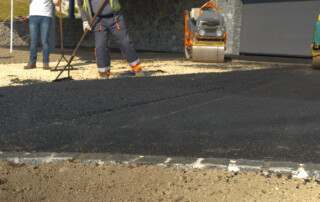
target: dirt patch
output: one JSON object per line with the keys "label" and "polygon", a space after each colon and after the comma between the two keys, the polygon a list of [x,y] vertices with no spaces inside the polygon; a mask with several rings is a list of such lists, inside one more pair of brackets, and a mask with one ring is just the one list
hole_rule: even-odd
{"label": "dirt patch", "polygon": [[318,180],[309,180],[293,179],[289,176],[281,175],[266,175],[250,172],[241,172],[237,173],[219,170],[203,169],[171,168],[167,168],[152,166],[128,165],[100,165],[64,162],[60,163],[37,165],[30,164],[26,165],[19,165],[6,162],[0,162],[0,201],[38,201],[42,200],[47,201],[146,201],[288,201],[294,199],[294,201],[316,201],[320,199],[320,184]]}

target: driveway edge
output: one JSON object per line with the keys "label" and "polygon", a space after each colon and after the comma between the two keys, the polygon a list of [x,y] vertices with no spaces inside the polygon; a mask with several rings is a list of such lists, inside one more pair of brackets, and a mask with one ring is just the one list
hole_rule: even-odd
{"label": "driveway edge", "polygon": [[28,163],[35,164],[53,163],[67,161],[73,162],[92,163],[100,165],[115,164],[132,164],[151,165],[165,167],[188,168],[220,169],[236,172],[247,171],[268,174],[285,174],[297,178],[320,178],[320,164],[315,164],[309,163],[305,164],[283,161],[268,161],[258,160],[236,159],[214,158],[179,157],[155,156],[145,155],[121,154],[99,153],[61,153],[47,152],[39,153],[17,152],[0,152],[0,161],[6,161],[18,164],[24,164]]}

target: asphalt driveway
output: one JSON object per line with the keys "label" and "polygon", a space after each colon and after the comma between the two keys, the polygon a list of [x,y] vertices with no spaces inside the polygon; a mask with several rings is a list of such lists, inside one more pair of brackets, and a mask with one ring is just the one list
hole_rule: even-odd
{"label": "asphalt driveway", "polygon": [[176,156],[205,157],[291,161],[304,163],[309,162],[320,163],[320,71],[316,71],[306,64],[298,64],[294,66],[262,70],[234,72],[215,74],[196,74],[176,76],[136,78],[35,84],[17,87],[0,87],[0,151],[55,152],[100,152]]}

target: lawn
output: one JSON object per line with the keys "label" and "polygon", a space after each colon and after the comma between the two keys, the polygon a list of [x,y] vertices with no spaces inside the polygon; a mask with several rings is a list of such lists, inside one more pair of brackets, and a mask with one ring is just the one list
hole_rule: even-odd
{"label": "lawn", "polygon": [[[29,14],[29,1],[27,0],[13,0],[14,4],[14,11],[13,15],[16,16],[28,16]],[[11,10],[11,1],[9,0],[4,0],[0,1],[0,21],[2,21],[6,19],[8,21],[10,20]]]}
{"label": "lawn", "polygon": [[[13,0],[14,4],[14,11],[13,15],[18,17],[19,16],[29,16],[29,0]],[[11,0],[0,0],[0,22],[5,21],[3,20],[10,21],[11,9]],[[58,11],[60,10],[57,7],[56,12],[56,16],[58,16],[60,15]],[[63,15],[64,18],[68,16],[64,15]],[[75,13],[77,13],[77,11],[75,8]],[[16,19],[15,17],[14,19]]]}

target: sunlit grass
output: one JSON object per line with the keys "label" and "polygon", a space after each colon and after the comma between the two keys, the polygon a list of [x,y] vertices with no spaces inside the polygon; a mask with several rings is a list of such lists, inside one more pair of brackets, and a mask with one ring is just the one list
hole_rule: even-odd
{"label": "sunlit grass", "polygon": [[[29,14],[29,1],[27,0],[14,0],[13,8],[14,12],[13,15],[16,16],[28,16]],[[6,20],[10,20],[11,10],[11,0],[3,0],[1,1],[0,2],[0,21]]]}
{"label": "sunlit grass", "polygon": [[[19,16],[29,16],[29,1],[27,0],[13,0],[13,7],[14,12],[13,15],[18,17]],[[11,13],[11,0],[0,0],[0,21],[5,21],[3,20],[10,21]],[[58,17],[60,16],[59,9],[58,7],[56,10],[56,16]],[[63,18],[67,17],[67,16],[63,14]],[[15,17],[14,19],[16,19]]]}

